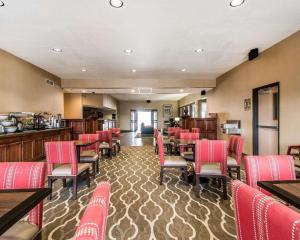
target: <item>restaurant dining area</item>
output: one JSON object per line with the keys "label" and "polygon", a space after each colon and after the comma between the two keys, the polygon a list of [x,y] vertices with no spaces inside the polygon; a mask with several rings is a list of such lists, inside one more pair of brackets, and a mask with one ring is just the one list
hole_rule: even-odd
{"label": "restaurant dining area", "polygon": [[300,240],[300,114],[298,110],[300,101],[300,2],[296,0],[226,0],[196,1],[144,0],[36,1],[0,0],[0,240],[230,240]]}

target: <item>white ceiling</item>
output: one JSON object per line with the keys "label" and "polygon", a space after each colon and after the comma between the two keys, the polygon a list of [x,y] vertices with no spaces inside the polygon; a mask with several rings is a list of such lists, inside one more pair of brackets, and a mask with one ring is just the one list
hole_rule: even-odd
{"label": "white ceiling", "polygon": [[[124,7],[120,9],[114,9],[108,4],[108,0],[91,0],[87,1],[71,0],[53,0],[49,1],[33,0],[4,0],[7,6],[0,8],[0,47],[64,79],[96,79],[108,81],[112,79],[213,79],[245,60],[248,52],[251,48],[259,47],[262,51],[300,29],[300,0],[247,0],[243,6],[236,8],[229,7],[229,0],[209,0],[205,1],[193,0],[124,0]],[[56,53],[50,50],[52,47],[63,48],[63,53]],[[132,55],[125,55],[122,50],[130,48],[134,51]],[[203,48],[205,52],[198,54],[193,51],[198,48]],[[87,69],[86,73],[81,72],[82,67]],[[132,73],[130,69],[136,69],[137,73]],[[181,72],[182,68],[186,68],[186,72]]]}
{"label": "white ceiling", "polygon": [[68,88],[64,88],[64,93],[79,93],[92,94],[90,93],[97,94],[108,94],[112,96],[118,100],[125,101],[140,101],[144,100],[159,101],[177,101],[181,99],[189,94],[200,94],[202,90],[209,91],[212,89],[210,88],[181,88],[183,89],[171,88],[156,89],[152,88],[135,88],[129,89],[131,88],[105,89],[96,89]]}
{"label": "white ceiling", "polygon": [[188,93],[185,93],[181,94],[109,94],[118,100],[123,101],[142,101],[146,100],[157,101],[177,101],[188,95]]}

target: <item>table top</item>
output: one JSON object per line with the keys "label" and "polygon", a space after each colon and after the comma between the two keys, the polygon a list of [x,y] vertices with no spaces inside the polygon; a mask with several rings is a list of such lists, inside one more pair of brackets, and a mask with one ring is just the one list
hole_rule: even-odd
{"label": "table top", "polygon": [[7,190],[0,190],[0,235],[2,234],[23,217],[39,203],[51,193],[51,188],[42,188],[40,189],[29,189]]}
{"label": "table top", "polygon": [[300,209],[300,180],[284,180],[280,181],[258,181],[257,184],[260,187],[264,189],[288,203]]}
{"label": "table top", "polygon": [[76,146],[79,147],[89,146],[94,144],[98,141],[96,140],[92,141],[86,140],[78,140],[74,141]]}

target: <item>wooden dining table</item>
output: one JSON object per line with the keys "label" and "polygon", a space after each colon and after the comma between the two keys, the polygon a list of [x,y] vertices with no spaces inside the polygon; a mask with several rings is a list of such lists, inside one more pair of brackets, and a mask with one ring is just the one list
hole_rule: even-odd
{"label": "wooden dining table", "polygon": [[12,226],[21,219],[31,210],[51,193],[51,188],[41,188],[39,189],[29,189],[7,190],[0,190],[0,236],[5,232]]}
{"label": "wooden dining table", "polygon": [[86,147],[94,144],[98,141],[96,140],[91,141],[87,140],[75,140],[74,143],[75,141],[76,149],[76,153],[78,162],[80,162],[81,148],[82,147]]}
{"label": "wooden dining table", "polygon": [[258,180],[257,185],[263,189],[271,193],[275,196],[292,205],[299,209],[300,209],[300,180],[280,180],[278,181],[259,181]]}

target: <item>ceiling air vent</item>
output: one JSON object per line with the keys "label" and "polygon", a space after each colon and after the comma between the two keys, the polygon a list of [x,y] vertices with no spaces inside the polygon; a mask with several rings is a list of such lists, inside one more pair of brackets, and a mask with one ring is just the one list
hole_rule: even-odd
{"label": "ceiling air vent", "polygon": [[54,86],[54,81],[49,79],[46,79],[46,84],[52,86]]}
{"label": "ceiling air vent", "polygon": [[138,88],[138,93],[141,94],[152,94],[152,88]]}

